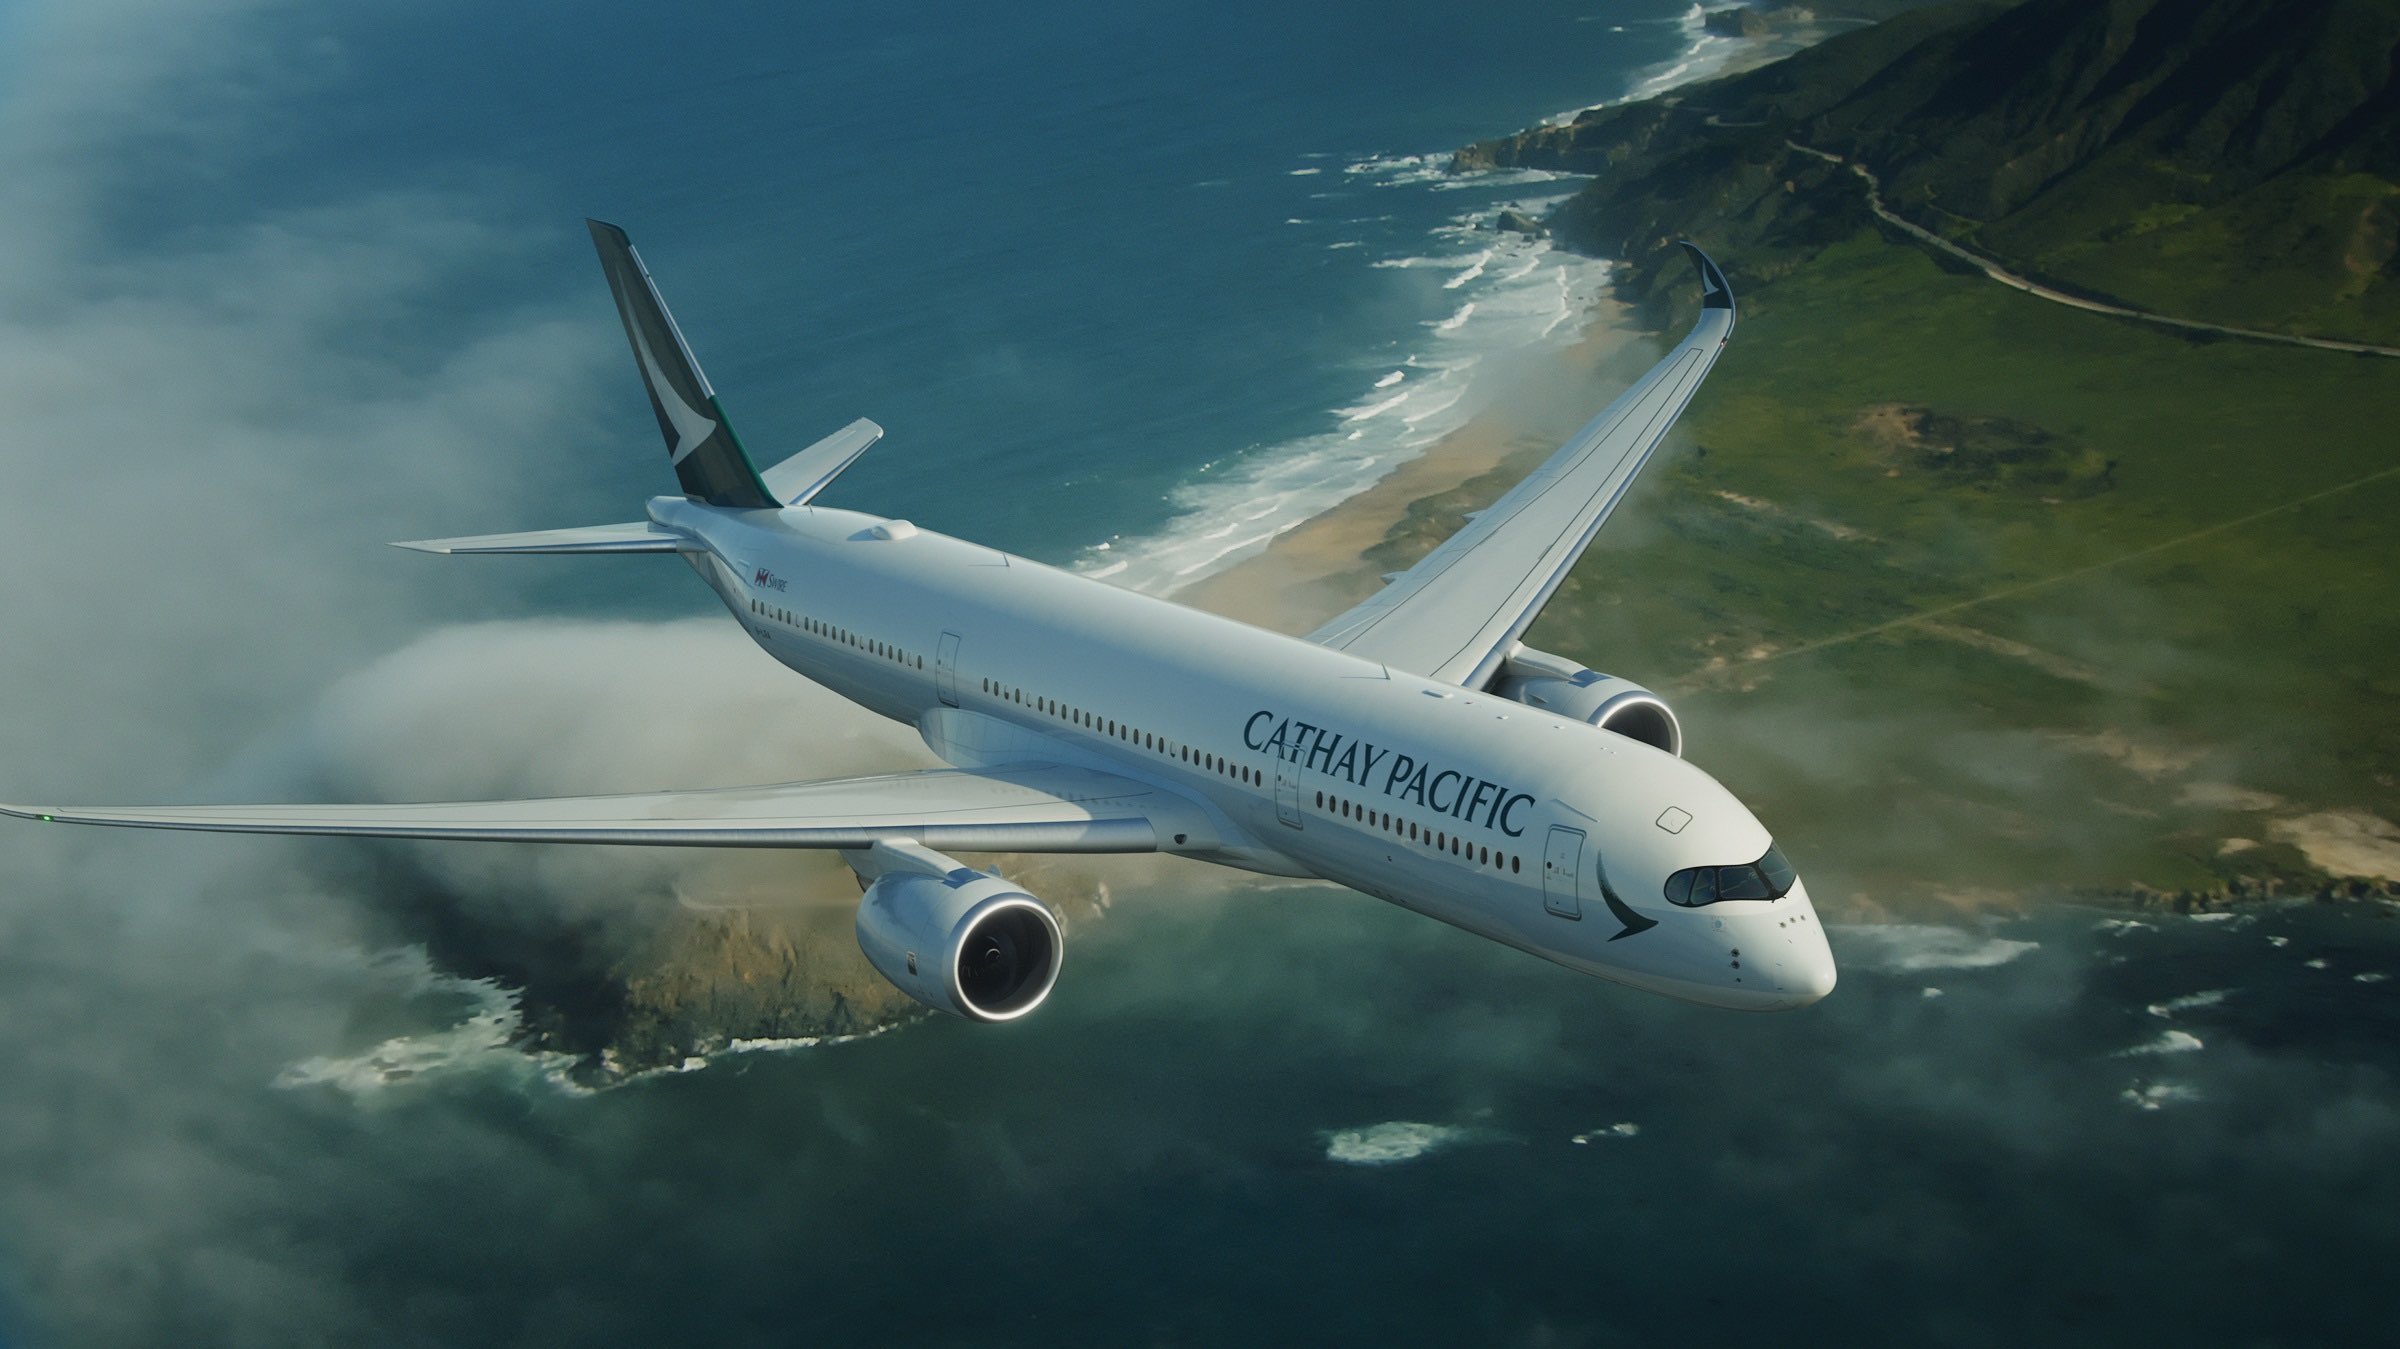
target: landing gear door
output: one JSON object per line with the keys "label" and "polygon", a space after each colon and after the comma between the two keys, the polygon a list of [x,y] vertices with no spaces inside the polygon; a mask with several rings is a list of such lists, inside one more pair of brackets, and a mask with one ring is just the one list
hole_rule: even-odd
{"label": "landing gear door", "polygon": [[1296,774],[1288,764],[1278,761],[1275,768],[1275,799],[1278,818],[1282,824],[1297,829],[1303,827],[1299,804],[1299,787]]}
{"label": "landing gear door", "polygon": [[1551,914],[1570,919],[1581,919],[1578,889],[1581,853],[1586,839],[1582,831],[1554,825],[1549,832],[1543,871],[1545,906]]}

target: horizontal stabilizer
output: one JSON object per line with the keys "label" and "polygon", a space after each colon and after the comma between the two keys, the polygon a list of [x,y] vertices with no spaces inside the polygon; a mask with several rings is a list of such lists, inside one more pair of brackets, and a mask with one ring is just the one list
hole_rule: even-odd
{"label": "horizontal stabilizer", "polygon": [[648,521],[632,522],[552,530],[395,542],[393,546],[435,554],[544,554],[667,553],[677,551],[682,541],[678,535],[660,529]]}
{"label": "horizontal stabilizer", "polygon": [[804,505],[884,435],[884,429],[872,420],[861,418],[802,450],[760,474],[770,494],[788,506]]}

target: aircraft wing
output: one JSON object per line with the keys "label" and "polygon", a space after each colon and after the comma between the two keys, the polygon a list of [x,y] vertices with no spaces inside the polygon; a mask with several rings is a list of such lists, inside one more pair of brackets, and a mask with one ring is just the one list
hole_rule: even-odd
{"label": "aircraft wing", "polygon": [[1154,851],[1160,834],[1152,819],[1187,814],[1191,803],[1152,786],[1097,770],[1038,765],[981,771],[942,769],[805,783],[637,794],[499,801],[372,805],[222,805],[135,808],[0,805],[0,813],[49,822],[222,832],[388,837],[392,838],[695,846],[865,849],[878,840],[905,838],[944,850],[1077,853]]}
{"label": "aircraft wing", "polygon": [[1704,294],[1700,319],[1682,343],[1575,435],[1545,463],[1413,567],[1393,578],[1383,590],[1310,634],[1309,640],[1444,682],[1478,688],[1494,674],[1644,467],[1717,359],[1735,324],[1733,297],[1720,270],[1696,246],[1684,244],[1700,272]]}

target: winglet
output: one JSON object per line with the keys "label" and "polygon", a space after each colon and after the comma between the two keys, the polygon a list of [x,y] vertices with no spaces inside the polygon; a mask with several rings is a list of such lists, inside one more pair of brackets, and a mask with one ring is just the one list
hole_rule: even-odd
{"label": "winglet", "polygon": [[594,219],[586,221],[639,366],[679,481],[690,498],[713,505],[740,508],[779,506],[763,485],[628,236],[618,226]]}
{"label": "winglet", "polygon": [[1707,309],[1722,309],[1728,311],[1730,317],[1735,308],[1733,294],[1721,270],[1697,245],[1686,239],[1677,244],[1688,253],[1699,272],[1703,288],[1702,308]]}

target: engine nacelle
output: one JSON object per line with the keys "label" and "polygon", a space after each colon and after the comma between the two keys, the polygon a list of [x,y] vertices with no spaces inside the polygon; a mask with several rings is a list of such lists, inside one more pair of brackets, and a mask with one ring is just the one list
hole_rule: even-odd
{"label": "engine nacelle", "polygon": [[1497,696],[1606,729],[1680,757],[1682,745],[1681,726],[1671,709],[1657,694],[1629,680],[1596,672],[1561,657],[1524,647],[1506,661],[1499,676],[1489,688]]}
{"label": "engine nacelle", "polygon": [[873,876],[857,910],[856,933],[861,948],[875,968],[899,989],[932,1009],[983,1022],[1013,1021],[1040,1006],[1055,985],[1063,951],[1062,932],[1054,916],[1038,900],[1002,878],[976,871],[913,842],[884,842],[850,859],[863,878]]}

